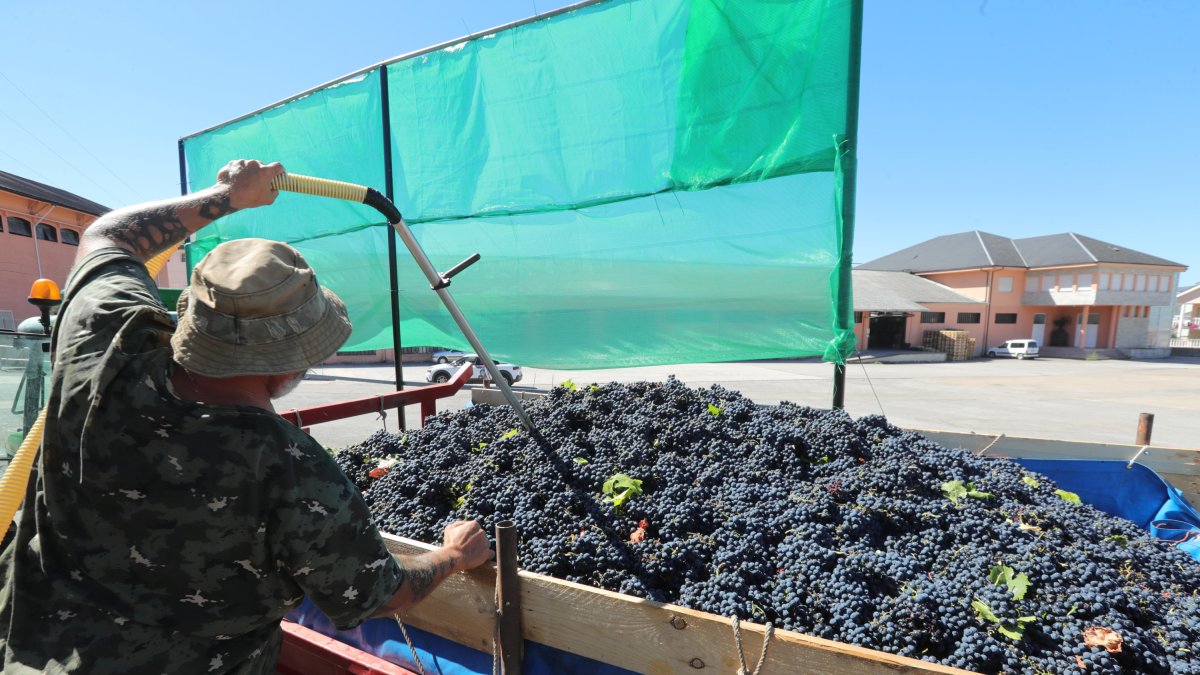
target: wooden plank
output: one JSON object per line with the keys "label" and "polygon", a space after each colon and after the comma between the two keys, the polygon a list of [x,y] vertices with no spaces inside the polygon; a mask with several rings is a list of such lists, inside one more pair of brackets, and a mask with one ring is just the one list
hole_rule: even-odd
{"label": "wooden plank", "polygon": [[950,447],[956,447],[978,452],[987,448],[986,456],[1028,459],[1083,459],[1128,461],[1137,456],[1137,462],[1153,470],[1181,491],[1192,505],[1200,505],[1200,450],[1150,445],[1142,453],[1142,446],[1096,443],[1037,438],[1001,436],[969,433],[914,429],[932,440]]}
{"label": "wooden plank", "polygon": [[[655,675],[737,672],[739,665],[730,619],[673,605],[666,605],[527,572],[521,572],[523,637],[529,640],[633,671]],[[902,673],[967,674],[965,671],[778,629],[773,636],[763,673],[823,675]],[[495,568],[489,566],[454,576],[402,618],[408,623],[477,650],[490,653],[493,630]],[[744,622],[740,625],[744,650],[751,670],[761,649],[765,626]],[[419,553],[433,548],[420,542],[384,534],[385,541],[394,554]]]}

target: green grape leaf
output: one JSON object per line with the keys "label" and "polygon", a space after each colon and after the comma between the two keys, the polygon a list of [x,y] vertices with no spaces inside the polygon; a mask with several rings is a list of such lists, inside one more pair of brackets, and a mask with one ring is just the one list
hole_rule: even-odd
{"label": "green grape leaf", "polygon": [[1003,565],[996,565],[991,568],[988,577],[989,581],[994,585],[1007,585],[1012,582],[1014,570],[1010,567]]}
{"label": "green grape leaf", "polygon": [[1079,496],[1075,493],[1059,489],[1054,493],[1067,502],[1074,504],[1080,504],[1082,503]]}
{"label": "green grape leaf", "polygon": [[977,617],[998,624],[1000,621],[991,610],[987,604],[979,600],[974,600],[971,605],[975,612]]}
{"label": "green grape leaf", "polygon": [[723,412],[722,408],[710,403],[707,407],[708,412],[714,416],[719,416]]}
{"label": "green grape leaf", "polygon": [[1022,481],[1031,487],[1036,488],[1040,487],[1040,482],[1033,478],[1029,476],[1023,476]]}
{"label": "green grape leaf", "polygon": [[1123,547],[1127,547],[1129,544],[1128,536],[1117,534],[1105,538],[1104,541],[1112,541],[1117,544]]}
{"label": "green grape leaf", "polygon": [[1029,578],[1025,573],[1019,573],[1007,583],[1008,590],[1012,593],[1014,599],[1019,600],[1024,600],[1031,582]]}
{"label": "green grape leaf", "polygon": [[586,465],[590,461],[582,457],[575,457],[573,460],[575,464],[582,465]]}
{"label": "green grape leaf", "polygon": [[950,499],[953,503],[957,504],[960,499],[968,494],[968,490],[961,480],[955,480],[942,483],[940,487],[946,498]]}
{"label": "green grape leaf", "polygon": [[519,429],[513,428],[508,431],[500,437],[500,440],[506,440],[515,437],[519,433]]}
{"label": "green grape leaf", "polygon": [[571,378],[563,381],[560,385],[564,388],[570,391],[576,391],[578,388]]}

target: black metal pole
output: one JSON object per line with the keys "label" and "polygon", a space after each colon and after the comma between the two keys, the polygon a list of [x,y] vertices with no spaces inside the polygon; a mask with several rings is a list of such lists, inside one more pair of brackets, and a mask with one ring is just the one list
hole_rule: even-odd
{"label": "black metal pole", "polygon": [[[397,266],[397,234],[391,225],[387,225],[388,237],[388,262],[389,270],[395,386],[397,390],[404,390],[399,299],[399,286]],[[385,186],[385,194],[390,201],[394,198],[390,119],[390,111],[387,66],[383,65],[379,68],[382,119]],[[401,430],[407,429],[403,406],[398,412],[398,425]]]}
{"label": "black metal pole", "polygon": [[[835,308],[835,327],[840,330],[853,330],[852,317],[853,308],[852,295],[852,246],[854,229],[857,164],[856,158],[861,68],[862,20],[863,0],[851,0],[851,30],[848,59],[848,85],[844,143],[838,149],[842,172],[841,229],[839,241],[841,258],[837,270],[839,280]],[[833,408],[843,408],[845,395],[845,362],[835,363],[834,378]]]}
{"label": "black metal pole", "polygon": [[183,139],[178,140],[178,155],[181,195],[187,195],[189,191],[188,189],[186,163],[186,159]]}

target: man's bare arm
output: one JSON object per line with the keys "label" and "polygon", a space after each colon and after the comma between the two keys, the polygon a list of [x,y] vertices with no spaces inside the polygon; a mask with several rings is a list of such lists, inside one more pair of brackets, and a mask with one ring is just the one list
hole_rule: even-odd
{"label": "man's bare arm", "polygon": [[263,165],[255,160],[236,160],[225,166],[218,174],[217,183],[206,190],[172,199],[123,208],[102,216],[85,231],[81,239],[77,260],[100,248],[117,247],[131,252],[144,262],[172,246],[183,241],[186,237],[219,218],[239,210],[273,203],[277,193],[269,187],[271,180],[284,172],[278,163]]}
{"label": "man's bare arm", "polygon": [[445,530],[443,547],[424,554],[409,556],[398,556],[401,572],[401,584],[396,594],[375,612],[375,617],[389,617],[402,612],[421,601],[450,575],[476,567],[491,559],[493,554],[487,539],[479,525],[474,521],[460,521],[448,525]]}

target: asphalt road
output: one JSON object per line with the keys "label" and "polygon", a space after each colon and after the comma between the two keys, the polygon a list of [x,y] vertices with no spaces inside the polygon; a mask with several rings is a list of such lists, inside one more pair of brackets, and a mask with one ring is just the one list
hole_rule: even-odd
{"label": "asphalt road", "polygon": [[[1140,412],[1156,414],[1152,441],[1157,445],[1200,448],[1200,359],[1179,358],[1149,361],[1086,361],[1046,358],[1030,361],[980,359],[966,362],[906,364],[851,363],[847,372],[846,409],[854,416],[883,413],[894,423],[905,427],[1116,443],[1133,443]],[[832,398],[832,365],[807,360],[696,364],[603,370],[566,371],[525,368],[525,377],[517,388],[544,390],[569,378],[578,384],[664,379],[672,374],[693,387],[719,384],[739,391],[759,403],[770,404],[784,400],[828,408]],[[393,370],[390,365],[377,366],[333,366],[317,368],[292,394],[276,403],[279,410],[299,408],[390,392]],[[393,415],[385,421],[370,415],[311,427],[313,436],[327,446],[342,447],[358,442],[385,424],[390,431],[398,429]],[[410,386],[423,386],[427,364],[413,364],[403,369]],[[460,410],[470,399],[469,389],[439,403],[438,410]],[[410,427],[419,426],[416,406],[406,416]]]}

